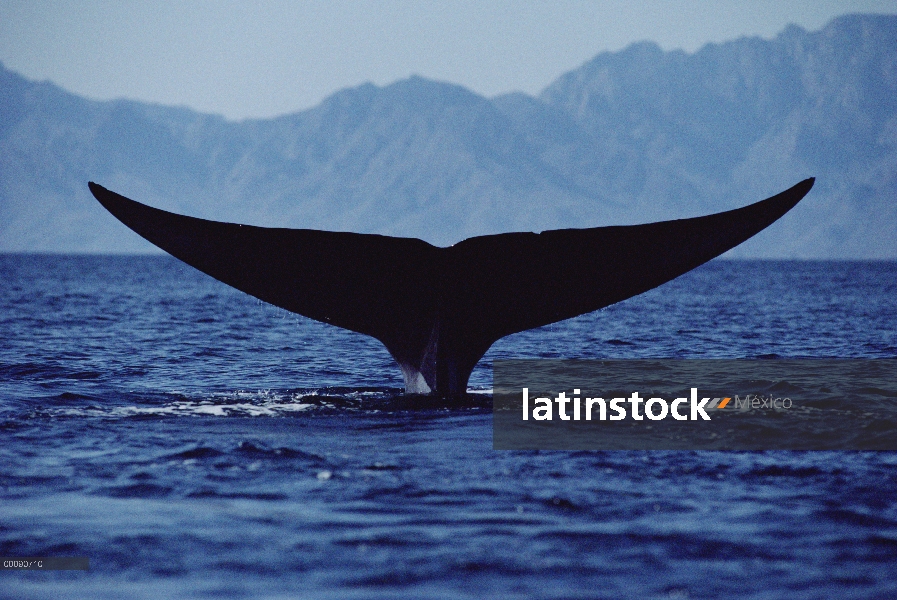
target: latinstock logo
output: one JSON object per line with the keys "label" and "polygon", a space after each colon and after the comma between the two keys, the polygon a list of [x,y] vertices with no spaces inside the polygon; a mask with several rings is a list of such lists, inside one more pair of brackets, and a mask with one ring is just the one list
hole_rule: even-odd
{"label": "latinstock logo", "polygon": [[897,429],[883,426],[897,421],[897,359],[665,359],[585,360],[534,359],[493,361],[493,449],[504,450],[897,450]]}
{"label": "latinstock logo", "polygon": [[729,406],[737,410],[766,409],[790,409],[794,402],[789,398],[746,394],[743,399],[738,395],[723,397],[701,397],[697,388],[691,387],[690,396],[677,398],[669,402],[661,397],[644,398],[637,390],[627,397],[617,397],[607,400],[601,397],[583,397],[580,389],[574,388],[570,397],[564,392],[560,392],[555,398],[541,397],[530,399],[529,387],[523,387],[522,392],[522,420],[552,421],[556,415],[560,421],[600,420],[621,421],[628,417],[636,421],[650,420],[657,421],[669,418],[680,421],[712,420],[708,411],[722,410]]}

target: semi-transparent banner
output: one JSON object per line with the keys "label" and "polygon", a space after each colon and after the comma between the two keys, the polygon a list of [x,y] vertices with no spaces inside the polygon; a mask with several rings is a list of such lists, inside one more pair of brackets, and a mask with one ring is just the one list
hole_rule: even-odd
{"label": "semi-transparent banner", "polygon": [[897,450],[897,360],[827,359],[781,360],[498,360],[494,361],[494,449],[632,450],[636,449],[739,450]]}

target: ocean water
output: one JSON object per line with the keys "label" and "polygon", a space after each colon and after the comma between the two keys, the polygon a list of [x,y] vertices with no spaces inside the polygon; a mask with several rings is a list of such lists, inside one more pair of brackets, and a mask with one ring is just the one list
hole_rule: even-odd
{"label": "ocean water", "polygon": [[714,261],[649,293],[583,317],[506,338],[493,347],[472,375],[470,400],[459,406],[403,399],[399,369],[377,341],[274,309],[166,257],[2,256],[0,262],[0,554],[7,556],[89,556],[89,572],[0,572],[0,598],[833,598],[897,598],[897,452],[517,452],[492,450],[491,361],[496,358],[694,358],[897,357],[897,262],[822,262]]}

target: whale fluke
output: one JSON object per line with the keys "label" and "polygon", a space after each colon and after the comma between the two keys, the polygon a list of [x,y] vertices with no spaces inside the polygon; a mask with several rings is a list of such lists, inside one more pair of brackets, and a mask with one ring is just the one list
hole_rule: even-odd
{"label": "whale fluke", "polygon": [[552,230],[539,233],[508,233],[470,238],[444,249],[418,239],[300,229],[266,228],[205,220],[171,213],[138,203],[90,182],[90,191],[105,208],[135,232],[172,255],[219,280],[271,304],[310,318],[375,337],[385,345],[402,369],[407,393],[464,394],[471,371],[488,348],[501,337],[594,311],[659,286],[738,245],[776,221],[806,195],[815,182],[812,177],[775,196],[745,207],[708,216],[631,226]]}

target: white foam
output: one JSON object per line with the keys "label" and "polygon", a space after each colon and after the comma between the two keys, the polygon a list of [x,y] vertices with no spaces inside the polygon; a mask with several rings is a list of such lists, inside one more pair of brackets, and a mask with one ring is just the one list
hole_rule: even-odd
{"label": "white foam", "polygon": [[314,404],[302,401],[303,398],[317,395],[313,393],[300,393],[284,395],[267,391],[256,392],[239,391],[227,394],[213,394],[210,398],[199,400],[179,400],[156,406],[117,406],[106,408],[93,407],[75,408],[56,408],[47,410],[51,415],[66,416],[82,416],[116,418],[139,416],[276,416],[283,414],[299,412],[314,408]]}

